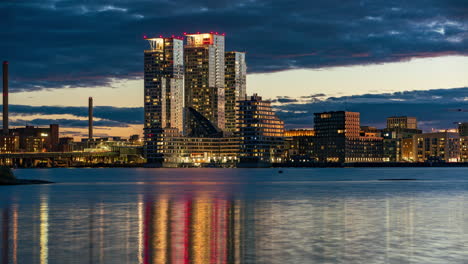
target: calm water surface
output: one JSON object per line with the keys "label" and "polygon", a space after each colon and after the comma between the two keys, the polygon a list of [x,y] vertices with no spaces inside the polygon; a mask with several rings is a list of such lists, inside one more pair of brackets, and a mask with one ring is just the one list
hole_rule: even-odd
{"label": "calm water surface", "polygon": [[[284,169],[281,175],[277,169],[55,169],[15,170],[17,177],[42,179],[58,182],[52,185],[0,186],[1,264],[66,263],[195,263],[200,264],[225,263],[468,263],[468,168],[350,168],[346,169]],[[417,181],[378,181],[392,178],[411,178]]]}

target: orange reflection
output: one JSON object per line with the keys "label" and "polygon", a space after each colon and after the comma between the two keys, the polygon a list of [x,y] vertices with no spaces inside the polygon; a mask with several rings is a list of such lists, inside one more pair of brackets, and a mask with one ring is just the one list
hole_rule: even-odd
{"label": "orange reflection", "polygon": [[143,223],[142,224],[144,232],[143,237],[143,263],[204,264],[211,264],[240,263],[240,244],[241,240],[240,205],[235,206],[233,201],[225,199],[215,198],[205,194],[199,196],[174,199],[167,196],[162,196],[154,200],[150,198],[145,199]]}

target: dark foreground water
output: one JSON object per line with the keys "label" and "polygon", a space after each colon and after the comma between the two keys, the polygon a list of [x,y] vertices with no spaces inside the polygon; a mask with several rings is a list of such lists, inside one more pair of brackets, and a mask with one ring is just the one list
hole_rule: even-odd
{"label": "dark foreground water", "polygon": [[[1,242],[1,263],[27,264],[42,263],[197,263],[201,264],[224,263],[468,263],[468,168],[351,168],[347,169],[285,169],[281,175],[277,169],[43,169],[14,171],[21,178],[34,178],[55,181],[54,185],[0,186]],[[378,181],[392,178],[411,178],[417,181]]]}

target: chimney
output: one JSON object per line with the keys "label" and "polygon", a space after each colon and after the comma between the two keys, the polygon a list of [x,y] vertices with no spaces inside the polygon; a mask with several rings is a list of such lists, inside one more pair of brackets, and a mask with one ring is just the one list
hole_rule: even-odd
{"label": "chimney", "polygon": [[4,61],[3,64],[3,134],[8,136],[9,132],[9,126],[8,121],[9,117],[8,108],[8,98],[9,94],[8,87],[8,61]]}
{"label": "chimney", "polygon": [[90,140],[93,139],[93,98],[91,97],[89,97],[89,101],[88,118],[89,118],[88,122],[89,122],[88,126],[89,130],[88,135],[89,135],[88,137]]}

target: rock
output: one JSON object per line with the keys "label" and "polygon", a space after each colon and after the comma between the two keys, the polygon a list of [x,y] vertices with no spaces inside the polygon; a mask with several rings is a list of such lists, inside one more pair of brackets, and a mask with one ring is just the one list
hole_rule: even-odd
{"label": "rock", "polygon": [[13,184],[17,182],[17,180],[12,171],[9,167],[5,166],[0,166],[0,184]]}
{"label": "rock", "polygon": [[35,180],[17,179],[10,168],[6,166],[0,166],[0,185],[14,185],[35,184],[45,184],[54,183],[52,182],[40,180]]}

